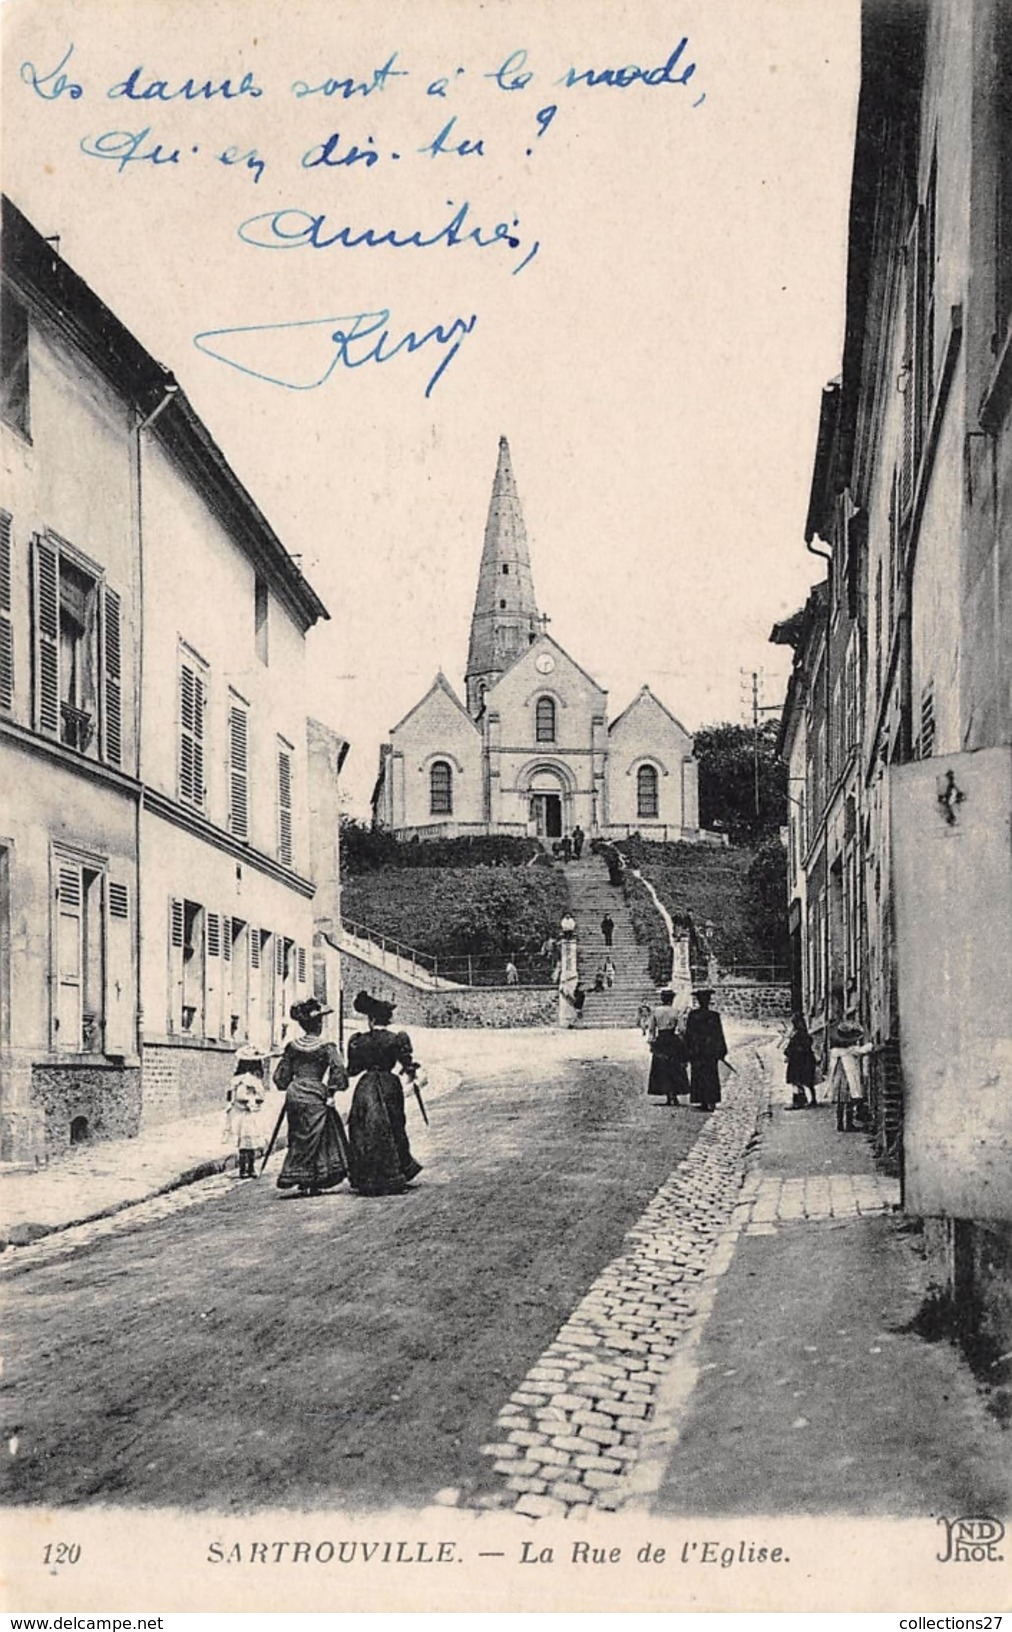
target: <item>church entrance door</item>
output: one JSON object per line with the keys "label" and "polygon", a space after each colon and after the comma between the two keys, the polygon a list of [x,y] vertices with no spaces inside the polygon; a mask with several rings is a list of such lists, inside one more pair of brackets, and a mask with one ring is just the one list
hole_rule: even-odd
{"label": "church entrance door", "polygon": [[531,796],[531,817],[537,837],[554,839],[562,837],[562,802],[560,794],[536,793]]}

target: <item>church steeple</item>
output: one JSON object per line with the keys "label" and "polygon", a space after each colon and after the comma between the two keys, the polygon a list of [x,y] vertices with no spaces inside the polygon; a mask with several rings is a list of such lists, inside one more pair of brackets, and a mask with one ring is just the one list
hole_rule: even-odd
{"label": "church steeple", "polygon": [[466,678],[467,710],[476,718],[483,705],[484,693],[538,635],[538,614],[533,585],[525,526],[514,478],[508,441],[504,435],[499,442],[498,459],[489,508],[471,628]]}

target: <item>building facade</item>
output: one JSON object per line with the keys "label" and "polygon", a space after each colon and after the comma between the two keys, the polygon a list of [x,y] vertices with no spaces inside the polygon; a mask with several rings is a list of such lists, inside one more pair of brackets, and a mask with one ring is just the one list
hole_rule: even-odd
{"label": "building facade", "polygon": [[952,1291],[961,1319],[1008,1334],[1012,1151],[1012,589],[1012,13],[1004,0],[933,0],[895,7],[867,0],[862,19],[862,71],[851,201],[843,376],[824,392],[808,526],[809,545],[829,555],[825,609],[798,639],[782,745],[786,752],[803,713],[809,744],[805,1004],[817,1025],[856,1017],[872,1041],[871,1094],[876,1140],[901,1168],[906,1208],[926,1219],[942,1282]]}
{"label": "building facade", "polygon": [[6,790],[0,828],[0,1157],[39,1159],[86,1138],[128,1133],[219,1095],[237,1041],[278,1047],[291,1000],[312,990],[315,917],[310,838],[311,768],[302,684],[306,634],[326,610],[236,477],[177,384],[6,198],[3,213],[3,495],[0,513],[0,777]]}
{"label": "building facade", "polygon": [[506,438],[502,438],[488,514],[470,637],[463,703],[442,672],[419,703],[395,726],[382,750],[372,809],[376,824],[404,838],[500,833],[557,839],[577,825],[590,835],[696,841],[699,837],[698,774],[691,735],[645,685],[624,713],[609,723],[607,693],[550,635],[536,604],[525,528]]}

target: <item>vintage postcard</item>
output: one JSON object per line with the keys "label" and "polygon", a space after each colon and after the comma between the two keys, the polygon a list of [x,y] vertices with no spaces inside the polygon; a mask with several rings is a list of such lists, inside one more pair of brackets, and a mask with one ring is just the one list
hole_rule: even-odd
{"label": "vintage postcard", "polygon": [[3,1607],[13,1615],[311,1610],[892,1610],[917,1632],[934,1611],[998,1632],[1009,1583],[1012,800],[1012,21],[1006,0],[282,0],[8,0],[3,9],[0,690],[0,1355]]}

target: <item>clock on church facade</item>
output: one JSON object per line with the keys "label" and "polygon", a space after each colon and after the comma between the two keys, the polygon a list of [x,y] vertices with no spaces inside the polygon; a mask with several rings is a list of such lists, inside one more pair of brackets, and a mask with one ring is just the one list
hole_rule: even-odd
{"label": "clock on church facade", "polygon": [[529,835],[552,841],[579,824],[587,834],[615,838],[637,833],[646,838],[693,841],[699,838],[697,765],[691,735],[645,685],[622,713],[609,722],[607,692],[548,634],[549,619],[537,609],[525,526],[505,436],[500,441],[472,619],[463,701],[442,672],[382,746],[373,802],[373,823],[401,837],[442,837],[472,834]]}

